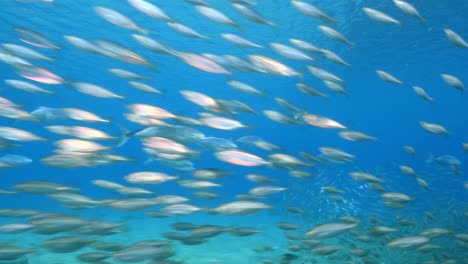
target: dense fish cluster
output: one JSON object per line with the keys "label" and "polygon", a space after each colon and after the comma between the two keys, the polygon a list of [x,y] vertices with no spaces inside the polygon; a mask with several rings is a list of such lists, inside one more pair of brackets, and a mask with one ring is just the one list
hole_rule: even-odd
{"label": "dense fish cluster", "polygon": [[[432,11],[437,8],[420,1],[319,1],[187,0],[155,1],[17,0],[2,4],[2,40],[0,52],[3,86],[0,92],[0,200],[0,264],[145,263],[149,264],[190,263],[234,264],[245,263],[369,263],[468,263],[468,184],[464,163],[468,151],[467,102],[465,93],[468,31],[459,31]],[[458,71],[445,62],[443,71],[425,61],[416,63],[407,53],[426,47],[450,61],[460,59],[464,68]],[[406,73],[419,67],[423,73],[413,75]],[[418,40],[431,33],[432,42]],[[398,48],[383,45],[398,42]]]}

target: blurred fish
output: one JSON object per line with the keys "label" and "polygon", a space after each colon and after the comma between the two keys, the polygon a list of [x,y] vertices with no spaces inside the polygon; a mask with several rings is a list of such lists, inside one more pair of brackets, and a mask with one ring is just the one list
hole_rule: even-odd
{"label": "blurred fish", "polygon": [[272,208],[268,205],[260,202],[248,201],[235,201],[237,202],[232,202],[224,204],[213,209],[211,209],[212,212],[220,214],[229,215],[246,215],[255,213],[260,210]]}
{"label": "blurred fish", "polygon": [[38,136],[30,132],[23,130],[11,127],[0,126],[0,138],[8,140],[17,141],[43,141],[47,139]]}
{"label": "blurred fish", "polygon": [[436,100],[434,99],[427,94],[425,90],[421,87],[417,86],[413,86],[413,89],[415,92],[419,97],[428,101],[434,102]]}
{"label": "blurred fish", "polygon": [[397,79],[397,78],[390,74],[384,71],[380,70],[376,70],[377,75],[383,80],[387,82],[392,83],[403,85],[403,82]]}
{"label": "blurred fish", "polygon": [[108,22],[117,26],[128,29],[133,30],[135,30],[146,35],[147,31],[141,28],[134,22],[132,20],[121,13],[113,9],[101,6],[94,6],[94,11],[102,18]]}
{"label": "blurred fish", "polygon": [[46,69],[34,66],[19,66],[15,68],[17,73],[21,76],[27,79],[46,84],[56,85],[65,83],[65,80],[61,77],[53,73]]}
{"label": "blurred fish", "polygon": [[453,87],[463,92],[465,88],[464,87],[463,83],[456,77],[452,75],[448,74],[441,74],[442,79],[448,84]]}
{"label": "blurred fish", "polygon": [[132,36],[139,44],[148,49],[157,53],[162,54],[174,55],[175,56],[177,55],[177,51],[176,51],[170,47],[163,44],[158,41],[143,35],[132,34]]}
{"label": "blurred fish", "polygon": [[211,7],[206,6],[202,5],[196,5],[195,8],[199,13],[210,20],[220,24],[230,25],[235,27],[239,27],[239,24],[235,22],[230,18],[220,11]]}
{"label": "blurred fish", "polygon": [[60,49],[60,47],[55,44],[48,39],[46,37],[39,33],[26,28],[17,27],[16,26],[15,31],[19,39],[24,42],[33,46],[50,49]]}
{"label": "blurred fish", "polygon": [[46,56],[32,49],[20,45],[5,43],[1,44],[1,46],[8,52],[13,55],[25,58],[25,59],[40,60],[52,61],[53,59]]}
{"label": "blurred fish", "polygon": [[393,0],[393,3],[400,9],[405,13],[411,16],[417,17],[421,22],[425,22],[425,19],[420,15],[418,11],[414,6],[407,2],[400,0]]}
{"label": "blurred fish", "polygon": [[278,61],[272,59],[261,55],[249,55],[249,57],[254,66],[258,68],[261,72],[277,75],[288,76],[300,76],[300,74],[287,66]]}
{"label": "blurred fish", "polygon": [[77,251],[86,246],[96,241],[95,240],[95,239],[86,238],[74,236],[63,236],[61,237],[57,237],[45,240],[42,244],[48,251],[56,253],[64,253],[73,252]]}
{"label": "blurred fish", "polygon": [[234,34],[224,33],[220,35],[227,41],[232,44],[242,48],[263,48],[263,46],[257,44],[240,36]]}
{"label": "blurred fish", "polygon": [[67,41],[74,46],[79,49],[85,52],[92,54],[100,54],[101,52],[100,48],[96,45],[93,43],[81,38],[74,36],[69,35],[65,35],[64,37],[66,41]]}
{"label": "blurred fish", "polygon": [[405,237],[394,240],[388,243],[387,246],[399,249],[414,249],[419,247],[428,242],[429,242],[429,238],[422,236],[412,236],[408,237]]}
{"label": "blurred fish", "polygon": [[371,19],[378,22],[392,24],[400,25],[401,23],[397,20],[386,14],[380,11],[370,8],[364,7],[362,9],[367,16]]}
{"label": "blurred fish", "polygon": [[215,62],[203,56],[194,53],[184,52],[179,52],[178,51],[177,56],[179,58],[187,64],[193,67],[209,73],[226,74],[231,74],[231,73]]}
{"label": "blurred fish", "polygon": [[8,154],[1,157],[0,158],[0,163],[4,164],[1,166],[14,167],[23,166],[28,164],[32,162],[32,159],[28,157],[21,155]]}
{"label": "blurred fish", "polygon": [[310,237],[319,239],[333,237],[339,235],[348,231],[355,227],[358,224],[354,223],[330,223],[326,224],[318,225],[306,233],[306,235]]}
{"label": "blurred fish", "polygon": [[136,9],[146,15],[150,17],[162,20],[170,21],[174,20],[166,14],[163,10],[154,4],[147,2],[143,0],[128,0],[128,3]]}
{"label": "blurred fish", "polygon": [[354,45],[354,43],[348,40],[343,34],[332,28],[327,26],[325,26],[321,25],[323,26],[318,26],[318,28],[324,35],[333,40],[344,43],[350,45]]}
{"label": "blurred fish", "polygon": [[292,0],[291,3],[297,10],[306,15],[323,21],[326,22],[334,23],[335,22],[334,18],[331,17],[325,13],[320,9],[314,5],[305,2]]}
{"label": "blurred fish", "polygon": [[346,130],[347,131],[343,131],[339,132],[339,136],[347,140],[357,142],[368,141],[377,140],[377,138],[372,136],[370,136],[362,132],[358,131]]}
{"label": "blurred fish", "polygon": [[193,38],[209,39],[210,38],[199,33],[193,29],[189,27],[179,23],[173,22],[168,22],[167,25],[175,31],[181,35]]}
{"label": "blurred fish", "polygon": [[279,43],[270,43],[270,47],[277,53],[282,56],[289,59],[296,60],[314,61],[314,59],[305,53],[293,47],[289,46]]}
{"label": "blurred fish", "polygon": [[425,130],[431,133],[436,134],[442,134],[446,135],[449,134],[448,130],[444,127],[441,125],[435,123],[431,123],[423,121],[420,121],[419,123],[422,127]]}
{"label": "blurred fish", "polygon": [[447,37],[451,43],[458,47],[463,48],[468,48],[468,44],[464,39],[451,29],[445,28],[444,31]]}
{"label": "blurred fish", "polygon": [[114,68],[109,68],[108,71],[118,77],[121,78],[129,80],[134,80],[149,79],[149,77],[143,76],[138,74],[124,69]]}
{"label": "blurred fish", "polygon": [[245,5],[242,5],[242,3],[233,3],[232,6],[244,17],[250,21],[256,23],[261,24],[265,24],[271,26],[275,26],[275,23],[264,18],[261,14]]}

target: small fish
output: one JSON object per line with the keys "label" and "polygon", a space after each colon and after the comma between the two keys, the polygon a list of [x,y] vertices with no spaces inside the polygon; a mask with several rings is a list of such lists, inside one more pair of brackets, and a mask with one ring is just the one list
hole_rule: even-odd
{"label": "small fish", "polygon": [[280,55],[289,59],[296,60],[314,61],[314,59],[300,50],[297,49],[293,47],[278,43],[270,43],[270,45],[273,50],[274,51]]}
{"label": "small fish", "polygon": [[130,19],[121,13],[110,8],[99,6],[95,6],[94,9],[97,14],[102,18],[110,23],[126,29],[135,30],[146,35],[147,31],[141,28],[134,22]]}
{"label": "small fish", "polygon": [[351,65],[339,56],[333,52],[329,50],[325,49],[321,49],[322,54],[329,60],[338,64],[344,65],[345,66],[350,67]]}
{"label": "small fish", "polygon": [[347,44],[352,46],[354,43],[348,40],[343,34],[332,28],[327,26],[318,26],[318,29],[324,34],[331,39]]}
{"label": "small fish", "polygon": [[215,154],[216,158],[222,161],[236,165],[243,166],[255,166],[268,165],[269,163],[262,158],[258,156],[242,151],[238,150],[237,150],[227,150],[223,151],[217,152]]}
{"label": "small fish", "polygon": [[53,43],[40,33],[33,31],[29,29],[17,27],[15,31],[19,39],[24,42],[33,46],[50,49],[60,49],[60,47]]}
{"label": "small fish", "polygon": [[333,237],[339,235],[348,231],[355,227],[358,223],[330,223],[326,224],[318,225],[306,233],[306,235],[312,238],[316,238],[319,239]]}
{"label": "small fish", "polygon": [[136,89],[146,93],[160,94],[161,96],[163,93],[163,92],[159,90],[154,88],[151,86],[147,84],[135,81],[130,81],[129,83],[132,87],[136,88]]}
{"label": "small fish", "polygon": [[324,81],[328,81],[340,83],[344,82],[344,80],[332,73],[323,69],[317,67],[311,66],[307,66],[308,70],[316,77]]}
{"label": "small fish", "polygon": [[297,39],[289,39],[289,42],[298,48],[306,52],[317,53],[321,53],[322,51],[321,49],[314,45],[306,41]]}
{"label": "small fish", "polygon": [[147,2],[143,0],[128,0],[128,3],[136,9],[142,13],[150,17],[162,20],[170,21],[174,20],[166,14],[162,9],[155,5],[149,2]]}
{"label": "small fish", "polygon": [[178,52],[177,55],[180,59],[189,65],[193,67],[209,73],[226,74],[232,74],[224,68],[223,67],[212,60],[205,57],[204,56],[193,53],[185,52]]}
{"label": "small fish", "polygon": [[65,83],[64,79],[61,77],[53,73],[46,69],[34,66],[20,66],[15,68],[18,74],[19,75],[27,79],[46,84],[56,85]]}
{"label": "small fish", "polygon": [[180,34],[188,37],[195,38],[199,38],[208,40],[210,38],[199,33],[193,29],[187,26],[183,25],[179,23],[173,22],[168,22],[167,25],[175,31]]}
{"label": "small fish", "polygon": [[398,79],[392,75],[384,71],[380,70],[376,70],[377,75],[383,80],[387,82],[392,83],[403,85],[403,82]]}
{"label": "small fish", "polygon": [[413,89],[416,94],[423,99],[429,101],[433,102],[434,101],[436,100],[434,99],[427,94],[425,90],[421,87],[417,86],[413,86]]}
{"label": "small fish", "polygon": [[305,2],[293,0],[291,3],[297,10],[306,15],[323,21],[325,22],[334,23],[335,19],[328,15],[320,9],[317,7],[311,4]]}
{"label": "small fish", "polygon": [[79,49],[85,52],[92,54],[100,54],[101,52],[97,45],[93,44],[93,43],[81,38],[74,36],[69,35],[65,35],[64,37],[66,41],[67,41],[74,46]]}
{"label": "small fish", "polygon": [[155,52],[160,54],[177,55],[177,52],[173,49],[153,39],[146,36],[139,35],[135,34],[132,34],[132,36],[139,44],[148,49]]}
{"label": "small fish", "polygon": [[387,246],[399,249],[415,249],[425,244],[431,240],[427,237],[423,236],[411,236],[409,237],[405,237],[393,240],[388,243]]}
{"label": "small fish", "polygon": [[425,130],[431,133],[436,134],[442,134],[446,135],[449,134],[448,130],[444,127],[441,125],[434,123],[429,123],[424,121],[420,121],[419,123],[422,127]]}
{"label": "small fish", "polygon": [[116,94],[107,89],[100,86],[88,83],[79,82],[77,83],[72,83],[72,86],[78,90],[79,92],[90,95],[95,97],[104,98],[113,98],[122,99],[125,97]]}
{"label": "small fish", "polygon": [[118,77],[121,78],[129,80],[134,80],[149,79],[149,77],[143,76],[138,74],[124,69],[114,68],[109,68],[108,71]]}
{"label": "small fish", "polygon": [[246,215],[256,213],[257,211],[271,208],[272,207],[268,205],[260,202],[250,201],[235,201],[237,202],[232,202],[224,204],[213,209],[211,211],[215,213],[227,215]]}
{"label": "small fish", "polygon": [[198,12],[207,18],[211,20],[220,24],[230,25],[235,27],[239,27],[239,24],[234,21],[218,10],[211,7],[209,7],[201,5],[198,5],[194,7]]}
{"label": "small fish", "polygon": [[218,129],[223,130],[233,130],[241,128],[245,128],[247,127],[240,122],[236,120],[225,117],[216,116],[210,115],[207,116],[205,116],[200,119],[201,123],[209,127]]}
{"label": "small fish", "polygon": [[249,57],[252,63],[262,72],[278,75],[287,76],[300,76],[300,74],[287,66],[276,60],[260,55],[249,55]]}
{"label": "small fish", "polygon": [[25,81],[8,79],[3,81],[7,84],[14,88],[25,91],[31,93],[42,93],[51,94],[55,92],[48,90],[47,90],[40,87],[36,85]]}
{"label": "small fish", "polygon": [[384,180],[376,176],[366,172],[358,171],[354,171],[356,172],[350,172],[349,174],[353,179],[367,183],[382,183]]}
{"label": "small fish", "polygon": [[261,14],[254,10],[244,5],[237,3],[233,3],[232,6],[243,16],[250,21],[260,24],[265,24],[271,26],[275,26],[275,23],[264,18]]}
{"label": "small fish", "polygon": [[232,87],[232,88],[245,93],[251,94],[255,94],[264,95],[264,93],[263,92],[258,90],[250,85],[239,81],[231,80],[227,82],[228,85]]}
{"label": "small fish", "polygon": [[0,126],[0,138],[8,140],[17,141],[44,141],[47,139],[38,136],[30,132],[24,130],[11,127]]}
{"label": "small fish", "polygon": [[347,140],[357,142],[373,140],[377,140],[377,138],[372,136],[370,136],[362,132],[358,131],[346,130],[347,131],[343,131],[339,132],[339,136]]}
{"label": "small fish", "polygon": [[448,84],[453,87],[463,92],[465,88],[464,89],[464,84],[462,83],[460,79],[459,79],[453,75],[447,74],[441,74],[442,79]]}
{"label": "small fish", "polygon": [[1,45],[4,49],[13,55],[14,55],[25,58],[26,59],[41,60],[52,61],[53,59],[46,56],[32,49],[19,45],[5,43]]}
{"label": "small fish", "polygon": [[296,86],[300,91],[311,96],[326,97],[327,97],[327,95],[323,93],[309,85],[304,83],[297,83]]}
{"label": "small fish", "polygon": [[367,16],[371,19],[375,21],[384,23],[391,24],[401,25],[401,23],[397,20],[382,12],[371,8],[364,7],[362,9]]}
{"label": "small fish", "polygon": [[444,31],[447,37],[451,43],[458,47],[463,48],[468,48],[468,44],[464,39],[451,29],[445,28]]}
{"label": "small fish", "polygon": [[124,177],[127,181],[131,183],[144,184],[159,184],[168,181],[174,180],[178,178],[174,176],[170,176],[164,173],[158,172],[144,171],[142,172],[135,172],[128,175]]}
{"label": "small fish", "polygon": [[230,43],[239,47],[246,48],[263,48],[263,46],[257,44],[251,41],[237,35],[226,33],[221,34],[221,36]]}
{"label": "small fish", "polygon": [[425,19],[420,15],[418,11],[414,6],[407,2],[400,0],[393,0],[393,3],[401,10],[405,13],[411,16],[417,17],[421,22],[425,22]]}

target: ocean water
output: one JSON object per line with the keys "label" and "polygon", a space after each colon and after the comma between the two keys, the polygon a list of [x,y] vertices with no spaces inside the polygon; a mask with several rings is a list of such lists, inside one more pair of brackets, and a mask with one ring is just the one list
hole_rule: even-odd
{"label": "ocean water", "polygon": [[[0,140],[14,145],[0,148],[0,159],[7,155],[20,155],[30,158],[32,162],[0,169],[1,189],[0,263],[86,263],[77,256],[95,251],[107,254],[106,260],[87,263],[165,263],[162,257],[144,257],[160,247],[139,248],[135,243],[148,240],[162,240],[170,243],[168,263],[468,263],[468,182],[467,178],[468,102],[466,94],[444,82],[440,74],[451,74],[466,84],[468,49],[456,46],[447,37],[443,29],[450,29],[468,42],[467,12],[468,2],[459,0],[443,1],[409,0],[425,20],[406,14],[391,1],[306,1],[322,10],[336,21],[328,22],[304,14],[290,1],[259,1],[252,5],[244,4],[276,25],[255,23],[245,18],[226,0],[209,1],[210,5],[236,22],[238,27],[217,23],[203,16],[193,4],[182,0],[148,1],[159,7],[175,21],[190,27],[210,39],[184,37],[170,28],[167,21],[146,16],[126,1],[99,0],[3,1],[0,13],[2,44],[14,44],[30,48],[52,59],[48,61],[24,58],[34,66],[20,66],[0,60],[1,80],[23,80],[54,92],[50,94],[25,92],[2,81],[0,96],[16,103],[16,107],[1,105],[0,126],[21,129],[47,139],[38,141],[11,140],[0,134]],[[201,120],[207,113],[239,121],[246,126],[236,129],[216,129],[205,123],[194,126],[183,124],[172,118],[162,120],[169,126],[181,125],[193,128],[207,136],[234,141],[239,149],[262,158],[263,163],[256,166],[245,166],[220,160],[217,156],[222,150],[200,146],[201,138],[188,142],[178,137],[178,142],[196,153],[181,156],[194,167],[190,170],[173,166],[144,151],[144,140],[134,135],[146,126],[125,118],[131,104],[143,104],[160,107],[176,115]],[[54,134],[46,128],[53,125],[90,127],[104,131],[117,139],[94,141],[107,147],[105,151],[66,153],[67,157],[84,157],[88,166],[74,163],[72,168],[48,164],[43,159],[57,153],[57,141],[74,137]],[[182,60],[183,52],[196,54],[233,55],[248,61],[251,54],[265,56],[293,69],[298,75],[290,76],[265,72],[246,72],[227,63],[220,63],[230,74],[217,74],[200,69],[200,59],[192,66]],[[176,195],[188,198],[187,204],[199,207],[201,211],[181,216],[151,217],[150,212],[160,211],[165,205],[157,204],[145,209],[129,210],[113,208],[112,203],[138,197],[147,202],[160,195]],[[7,116],[10,109],[20,109],[30,113],[40,108],[77,108],[92,112],[109,121],[105,123],[84,122],[68,118],[28,120]],[[95,44],[102,40],[118,43],[149,61],[150,66],[130,63],[111,55],[84,52],[66,40],[63,36],[75,36]],[[234,215],[212,212],[220,205],[244,199],[251,189],[263,185],[286,188],[276,194],[247,197],[270,207],[257,212]],[[294,60],[277,53],[269,44],[276,43],[291,46],[290,39],[300,39],[335,53],[351,65],[345,66],[327,59],[322,52],[304,52],[315,60]],[[19,184],[42,180],[72,187],[91,200],[84,209],[57,202],[53,195],[74,193],[50,188],[40,195],[21,188]],[[230,172],[227,176],[210,181],[220,185],[206,190],[219,195],[218,199],[204,200],[193,195],[194,190],[179,186],[180,180],[196,179],[194,172],[208,168]],[[219,108],[203,108],[184,98],[182,90],[196,91],[215,99],[237,100],[251,107],[255,112],[220,113]],[[178,232],[189,237],[190,231],[176,231],[172,224],[185,221],[198,226],[208,225],[222,231],[197,245],[185,245],[180,239],[167,239],[167,232]],[[85,222],[71,230],[59,230],[51,234],[41,234],[38,220],[64,216],[80,218]],[[54,252],[45,241],[62,236],[95,239],[93,243],[65,253]],[[110,68],[123,69],[149,77],[139,81],[160,90],[163,94],[145,93],[130,86],[127,80],[109,73]],[[346,94],[334,92],[308,70],[308,66],[319,67],[342,78]],[[144,33],[112,24],[95,11],[98,6],[115,10],[131,19]],[[129,183],[124,177],[135,172],[159,172],[179,178],[158,184]],[[92,182],[98,179],[147,190],[152,194],[132,196],[98,186]],[[79,82],[99,85],[125,98],[102,98],[79,92],[75,84]],[[158,41],[178,52],[160,55],[140,45],[131,34],[140,34]],[[331,230],[337,233],[314,236],[307,233],[322,224],[351,222],[344,217],[351,217],[360,221],[345,230]],[[41,34],[57,48],[39,47],[18,33],[19,28]],[[263,46],[263,48],[244,48],[233,45],[220,36],[224,33],[235,34]],[[79,234],[82,228],[96,226],[93,220],[120,224],[105,234]],[[318,115],[340,123],[340,128],[325,128],[307,124],[306,115]],[[363,10],[367,7],[381,11],[399,21],[399,25],[380,22],[370,19]],[[275,150],[268,150],[236,141],[243,136],[256,136],[277,146]],[[289,154],[307,165],[279,167],[268,155]],[[381,190],[350,176],[350,172],[367,172],[379,178]],[[332,147],[346,152],[354,158],[343,162],[321,153],[321,147]],[[350,142],[338,134],[346,130],[360,131],[376,139]],[[262,91],[262,95],[244,93],[230,87],[227,82],[234,80],[248,84]],[[354,44],[349,45],[326,36],[317,26],[329,26],[342,34]],[[296,124],[283,124],[270,119],[264,113],[265,109],[277,111],[289,116]],[[109,153],[128,157],[130,161],[99,165],[95,163]],[[63,78],[55,86],[45,82],[36,66],[47,70]],[[305,83],[328,95],[324,97],[306,95],[295,86],[299,83]],[[385,203],[384,193],[401,193],[409,196],[409,202]],[[3,224],[24,223],[31,225],[30,229],[12,234],[5,231]],[[102,242],[117,242],[124,249],[112,252],[96,250],[95,246]],[[442,125],[449,133],[435,134],[422,128],[420,121]],[[230,234],[237,226],[258,229],[259,233],[243,237]],[[247,174],[260,174],[273,179],[273,183],[261,184],[245,179]],[[6,258],[11,246],[35,250],[16,258]],[[397,239],[415,236],[425,242],[411,241],[406,249],[391,243]],[[376,69],[388,72],[403,83],[397,84],[385,81],[376,74]],[[378,226],[394,228],[393,232],[378,236],[369,231]],[[412,86],[421,86],[434,101],[419,98]],[[449,166],[439,161],[445,154],[457,159],[460,164]],[[36,213],[23,217],[10,217],[20,209],[35,209]],[[282,98],[299,110],[291,111],[280,106],[276,98]],[[283,230],[277,226],[281,221],[297,226],[295,230]],[[293,177],[291,169],[310,173],[308,178]],[[319,252],[324,244],[340,247],[334,252]],[[418,177],[406,175],[399,166],[410,166]],[[0,45],[1,55],[20,55]],[[444,231],[440,236],[426,231],[433,227]],[[171,134],[155,135],[174,140],[179,130]],[[301,151],[316,156],[316,162],[303,157]],[[404,150],[406,145],[415,149],[414,156]],[[294,213],[287,209],[292,206],[302,212]],[[337,188],[339,193],[332,193],[329,187]],[[421,179],[429,185],[422,187]]]}

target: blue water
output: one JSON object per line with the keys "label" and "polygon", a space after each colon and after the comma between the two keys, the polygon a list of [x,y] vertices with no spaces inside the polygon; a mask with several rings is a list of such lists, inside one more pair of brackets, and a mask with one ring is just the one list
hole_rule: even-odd
{"label": "blue water", "polygon": [[[467,16],[468,3],[462,0],[442,1],[411,1],[426,20],[426,24],[405,14],[389,1],[309,1],[336,19],[336,23],[328,25],[342,33],[356,45],[349,46],[327,38],[316,27],[325,23],[300,13],[287,1],[259,1],[253,8],[278,25],[274,27],[249,22],[233,9],[229,1],[211,1],[214,6],[241,25],[239,29],[210,21],[196,12],[192,5],[183,1],[152,1],[177,21],[210,37],[210,41],[183,37],[169,28],[165,21],[149,18],[133,8],[125,1],[56,0],[54,4],[4,1],[0,13],[2,42],[28,46],[18,39],[13,28],[22,27],[41,33],[62,49],[53,50],[30,47],[53,58],[53,62],[34,61],[35,65],[46,68],[62,77],[68,82],[87,82],[100,85],[118,94],[125,96],[125,100],[96,98],[80,93],[68,85],[37,85],[56,91],[53,95],[27,93],[2,84],[0,94],[30,112],[41,106],[81,108],[112,120],[109,124],[83,123],[71,120],[44,122],[19,121],[1,117],[0,125],[20,128],[47,138],[45,142],[19,142],[16,147],[1,150],[0,155],[15,154],[28,156],[34,162],[24,166],[0,170],[1,180],[0,189],[11,190],[13,185],[30,180],[45,180],[77,187],[81,194],[97,199],[126,197],[93,185],[92,179],[105,179],[129,185],[123,178],[127,174],[139,171],[158,171],[188,179],[192,175],[149,161],[138,138],[131,138],[122,148],[113,147],[114,153],[133,158],[134,162],[86,168],[67,169],[50,167],[39,160],[53,153],[53,141],[65,138],[46,131],[45,125],[81,125],[103,130],[112,135],[122,135],[121,126],[133,131],[142,127],[125,119],[126,105],[136,103],[155,105],[179,115],[197,118],[197,113],[206,111],[184,99],[179,90],[195,90],[216,98],[239,100],[252,107],[258,114],[225,115],[249,126],[245,129],[226,131],[197,126],[205,135],[233,139],[254,134],[281,147],[281,152],[300,158],[299,152],[305,151],[317,155],[320,147],[327,146],[339,148],[356,156],[355,162],[343,164],[325,163],[303,169],[316,176],[309,179],[291,178],[287,170],[269,167],[244,167],[228,164],[214,158],[213,152],[190,145],[202,153],[193,160],[195,168],[218,168],[233,172],[231,176],[215,181],[223,186],[212,191],[222,195],[221,199],[212,201],[192,200],[191,204],[207,208],[234,201],[237,194],[244,194],[257,185],[243,178],[247,173],[261,173],[277,180],[274,185],[288,187],[287,191],[261,200],[271,205],[272,209],[245,216],[214,216],[202,212],[189,216],[161,219],[151,218],[142,211],[128,212],[105,208],[74,210],[64,207],[48,197],[20,193],[1,196],[1,208],[31,208],[42,211],[72,214],[88,219],[99,219],[127,223],[123,233],[102,239],[126,244],[146,239],[161,239],[160,234],[169,230],[172,222],[185,221],[201,224],[248,226],[263,229],[264,233],[245,238],[224,235],[210,239],[208,245],[186,246],[174,241],[176,253],[172,259],[193,263],[261,263],[265,258],[279,264],[280,255],[288,253],[299,255],[299,260],[290,263],[344,263],[349,260],[362,264],[365,258],[347,255],[351,245],[361,248],[372,248],[377,252],[367,257],[369,263],[439,263],[452,259],[457,263],[467,263],[467,242],[457,242],[453,235],[430,242],[442,247],[431,254],[387,248],[385,244],[396,238],[415,235],[430,227],[450,228],[454,233],[466,233],[468,193],[465,186],[468,161],[461,142],[468,142],[468,96],[443,82],[440,73],[452,74],[468,85],[468,50],[453,46],[442,29],[449,28],[468,40]],[[247,59],[248,54],[260,54],[278,60],[303,74],[303,79],[232,70],[232,75],[211,74],[191,67],[174,56],[157,54],[139,45],[130,35],[138,33],[108,23],[95,13],[92,6],[104,6],[122,12],[142,28],[149,30],[148,36],[177,50],[196,53],[228,54]],[[277,222],[286,221],[302,226],[296,233],[303,235],[315,225],[338,221],[344,214],[363,220],[357,230],[360,235],[372,226],[368,217],[377,216],[382,224],[399,228],[398,232],[377,242],[362,243],[349,233],[326,242],[346,247],[330,256],[313,255],[309,249],[296,252],[288,250],[288,240],[276,226]],[[306,111],[334,119],[350,128],[377,137],[377,141],[351,142],[338,137],[339,130],[276,123],[263,115],[262,110],[275,110],[287,113],[274,101],[277,96]],[[84,52],[71,45],[64,39],[64,35],[73,35],[90,41],[100,39],[116,42],[136,52],[156,65],[154,69]],[[347,67],[328,61],[322,56],[310,54],[316,62],[293,61],[280,56],[270,49],[268,43],[275,42],[289,45],[289,38],[301,39],[335,52],[353,66]],[[48,252],[40,243],[49,237],[28,232],[23,235],[0,235],[0,240],[13,241],[18,245],[37,249],[39,253],[28,254],[29,263],[62,263],[79,253],[57,254]],[[415,199],[403,209],[391,209],[384,204],[380,193],[348,176],[350,171],[366,171],[385,179],[384,186],[387,191],[406,193]],[[152,78],[144,82],[166,92],[163,96],[143,93],[133,88],[124,80],[110,74],[107,68],[123,68]],[[349,96],[334,93],[306,70],[308,64],[331,71],[345,80],[344,87],[350,92]],[[181,188],[174,181],[155,186],[135,186],[149,189],[157,195],[174,194],[190,197],[191,191]],[[262,49],[244,49],[234,46],[220,37],[221,32],[237,34],[266,47]],[[370,7],[383,11],[401,22],[401,26],[379,23],[371,20],[362,12],[361,7]],[[430,156],[452,155],[461,160],[460,175],[454,175],[450,169],[431,162]],[[225,82],[231,79],[245,82],[265,92],[266,96],[244,94],[229,87]],[[295,86],[300,80],[328,94],[329,98],[313,97],[301,93]],[[435,135],[423,130],[419,124],[422,120],[443,125],[449,130],[449,135]],[[400,172],[399,165],[409,165],[430,184],[426,191],[415,180]],[[343,202],[334,202],[320,189],[326,185],[344,189]],[[2,63],[0,67],[0,79],[22,79],[10,65]],[[403,81],[404,86],[385,82],[376,75],[375,70],[384,70]],[[436,102],[425,101],[417,96],[411,87],[415,85],[423,87]],[[273,153],[239,144],[241,149],[265,158]],[[415,225],[408,227],[398,226],[397,216],[415,220]],[[284,207],[295,205],[305,211],[301,216],[287,213]],[[272,244],[274,252],[257,253],[252,248]],[[407,145],[414,147],[416,154],[413,158],[402,148]],[[436,219],[427,221],[426,212],[431,212]],[[238,259],[228,258],[228,254],[237,255]],[[243,252],[248,256],[244,258],[235,251]],[[110,147],[116,142],[103,142]],[[5,224],[14,221],[5,217]]]}

